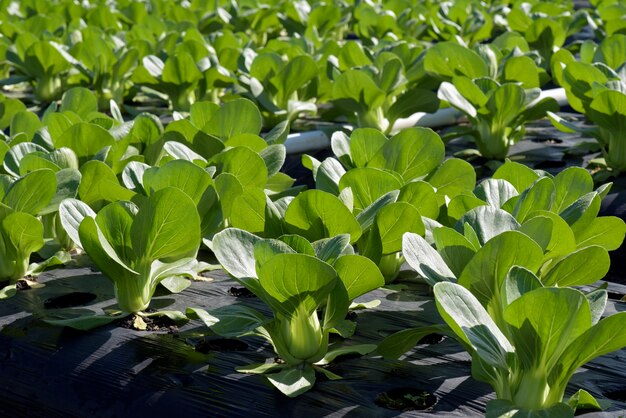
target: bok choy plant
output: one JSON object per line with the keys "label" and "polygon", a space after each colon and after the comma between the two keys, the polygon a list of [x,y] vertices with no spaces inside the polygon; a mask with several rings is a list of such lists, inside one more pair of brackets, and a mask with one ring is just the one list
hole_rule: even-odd
{"label": "bok choy plant", "polygon": [[[303,160],[305,165],[312,169],[318,191],[325,191],[338,197],[337,202],[342,202],[357,221],[361,229],[361,235],[355,238],[359,253],[368,257],[379,266],[387,282],[394,281],[404,260],[401,253],[401,237],[406,231],[425,235],[427,226],[421,217],[436,219],[445,201],[475,187],[475,172],[471,165],[459,159],[444,160],[444,144],[432,130],[423,128],[409,128],[388,139],[381,131],[369,128],[358,128],[349,136],[337,131],[332,137],[331,144],[337,159],[329,158],[321,162],[306,155]],[[296,225],[303,222],[292,216],[296,211],[289,206],[285,217],[288,224]],[[301,210],[299,216],[312,218],[316,210]],[[305,199],[297,196],[292,204]],[[406,217],[406,222],[396,222],[401,217]],[[332,200],[327,195],[323,200]],[[337,222],[346,226],[347,222]],[[310,224],[317,223],[309,219]]]}
{"label": "bok choy plant", "polygon": [[358,345],[329,344],[329,333],[342,324],[353,299],[383,285],[384,281],[376,266],[367,258],[353,254],[349,235],[340,235],[311,243],[300,236],[286,235],[277,239],[263,239],[242,230],[230,228],[217,234],[213,241],[214,251],[218,260],[229,274],[265,302],[272,311],[272,318],[268,318],[258,311],[237,305],[231,305],[209,311],[193,308],[188,309],[188,316],[202,319],[216,334],[228,336],[254,335],[267,339],[284,363],[273,362],[238,368],[240,372],[267,374],[268,380],[285,395],[292,397],[297,396],[310,389],[315,384],[315,373],[319,372],[334,380],[341,377],[321,367],[340,355],[351,353],[367,354],[376,347],[370,344]]}
{"label": "bok choy plant", "polygon": [[445,282],[436,284],[434,290],[437,309],[456,337],[472,356],[472,374],[475,379],[489,383],[495,391],[497,399],[487,403],[486,417],[529,416],[574,417],[574,411],[571,406],[563,402],[564,394],[569,381],[577,369],[596,357],[618,350],[626,346],[626,312],[621,312],[600,320],[607,300],[606,290],[599,290],[588,295],[572,288],[542,288],[536,278],[522,268],[514,268],[508,276],[500,296],[505,302],[498,319],[493,318],[474,295],[461,285]]}
{"label": "bok choy plant", "polygon": [[31,172],[13,182],[6,175],[2,176],[2,186],[0,190],[2,196],[0,206],[0,282],[8,282],[7,286],[0,290],[0,299],[15,294],[15,283],[26,275],[31,274],[41,267],[36,263],[30,264],[30,255],[42,248],[44,244],[44,227],[37,215],[48,210],[56,193],[56,177],[53,171],[48,169],[40,169]]}
{"label": "bok choy plant", "polygon": [[538,100],[540,92],[539,88],[525,89],[517,83],[500,83],[490,78],[471,79],[463,76],[455,76],[451,82],[443,82],[439,88],[437,96],[465,114],[470,122],[471,127],[468,132],[474,138],[482,156],[489,159],[504,159],[507,155],[510,146],[522,139],[525,132],[524,126],[527,122],[543,118],[548,111],[556,112],[559,108],[558,103],[552,98],[546,98]]}
{"label": "bok choy plant", "polygon": [[85,251],[100,270],[113,282],[115,293],[120,310],[127,313],[139,313],[147,308],[158,283],[173,276],[194,277],[194,267],[197,262],[195,258],[200,244],[200,221],[194,202],[182,191],[171,187],[167,187],[155,192],[139,207],[129,201],[118,201],[105,206],[95,215],[84,203],[70,198],[62,202],[62,209],[63,224],[71,238]]}

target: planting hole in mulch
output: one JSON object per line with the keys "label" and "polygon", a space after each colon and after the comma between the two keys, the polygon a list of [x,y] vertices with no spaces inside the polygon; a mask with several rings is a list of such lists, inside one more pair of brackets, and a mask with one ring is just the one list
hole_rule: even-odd
{"label": "planting hole in mulch", "polygon": [[95,294],[86,292],[74,292],[67,294],[56,297],[50,298],[44,301],[44,309],[53,309],[66,308],[80,306],[84,305],[96,299],[97,297]]}
{"label": "planting hole in mulch", "polygon": [[604,396],[609,399],[616,401],[622,402],[626,402],[626,388],[622,389],[621,389],[604,393]]}
{"label": "planting hole in mulch", "polygon": [[230,287],[228,291],[228,294],[235,297],[248,298],[252,298],[257,297],[250,290],[244,287]]}
{"label": "planting hole in mulch", "polygon": [[26,280],[20,279],[22,280],[18,280],[16,284],[16,289],[19,291],[27,290],[31,289],[31,287]]}
{"label": "planting hole in mulch", "polygon": [[560,144],[564,141],[563,140],[556,138],[549,138],[551,137],[546,138],[534,137],[529,139],[531,140],[531,141],[536,143],[555,144]]}
{"label": "planting hole in mulch", "polygon": [[118,325],[123,328],[144,331],[165,331],[172,333],[179,331],[175,321],[166,316],[145,317],[136,315],[132,315],[116,321]]}
{"label": "planting hole in mulch", "polygon": [[432,408],[437,402],[437,397],[434,395],[428,392],[413,388],[401,387],[403,388],[396,388],[379,394],[375,401],[376,405],[389,409],[402,411],[425,410]]}
{"label": "planting hole in mulch", "polygon": [[417,344],[427,344],[431,345],[440,343],[445,339],[445,335],[435,333],[431,333],[423,337],[419,340]]}
{"label": "planting hole in mulch", "polygon": [[242,341],[234,339],[222,338],[216,338],[214,339],[205,339],[198,342],[195,346],[195,350],[203,354],[207,354],[211,352],[218,351],[222,352],[233,351],[244,351],[248,349],[248,344]]}
{"label": "planting hole in mulch", "polygon": [[345,318],[346,319],[353,322],[356,322],[358,318],[358,314],[354,311],[348,311]]}

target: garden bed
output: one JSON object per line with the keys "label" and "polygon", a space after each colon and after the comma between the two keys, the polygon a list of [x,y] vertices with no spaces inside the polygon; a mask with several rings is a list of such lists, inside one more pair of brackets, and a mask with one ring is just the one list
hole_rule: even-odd
{"label": "garden bed", "polygon": [[[477,416],[482,414],[488,401],[494,398],[489,386],[470,378],[470,358],[462,347],[452,339],[432,336],[419,344],[401,360],[388,361],[376,356],[338,359],[330,369],[344,378],[337,381],[318,381],[316,389],[294,399],[286,398],[261,377],[237,373],[234,369],[252,362],[262,362],[275,356],[270,346],[255,337],[232,340],[212,335],[196,320],[181,326],[152,332],[127,329],[116,323],[87,332],[47,325],[38,319],[61,314],[59,310],[47,308],[52,300],[64,295],[81,295],[74,300],[80,304],[66,309],[87,309],[96,311],[115,302],[108,282],[102,275],[87,268],[64,268],[45,273],[38,280],[44,287],[20,291],[17,296],[0,304],[0,381],[1,395],[0,414],[15,417],[81,417],[86,415],[104,417],[229,416],[352,416],[381,417],[404,416]],[[362,298],[365,302],[377,298],[382,302],[377,308],[358,311],[350,317],[358,322],[357,331],[350,343],[376,342],[395,331],[439,321],[429,286],[410,278],[410,271],[404,271],[402,281],[388,289],[379,289]],[[567,396],[582,387],[599,398],[611,401],[612,405],[607,411],[588,416],[612,416],[625,409],[626,371],[621,365],[626,359],[626,349],[598,358],[577,372],[568,387]],[[180,295],[163,294],[154,298],[151,306],[161,309],[210,308],[233,304],[242,304],[264,310],[263,304],[255,298],[232,295],[239,286],[219,270],[209,274],[213,282],[196,282]],[[407,411],[389,409],[380,405],[396,405],[387,398],[408,390],[415,396],[425,393],[428,409]],[[626,310],[626,302],[611,300],[607,306],[607,314]],[[626,286],[609,284],[611,299],[626,295]],[[88,302],[87,294],[97,295]],[[414,407],[404,402],[402,408]]]}

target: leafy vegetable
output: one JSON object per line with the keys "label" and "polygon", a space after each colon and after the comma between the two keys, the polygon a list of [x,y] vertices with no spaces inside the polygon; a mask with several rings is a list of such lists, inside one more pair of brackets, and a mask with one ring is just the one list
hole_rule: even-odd
{"label": "leafy vegetable", "polygon": [[[490,383],[496,392],[497,399],[487,404],[487,415],[501,416],[512,413],[543,413],[574,417],[574,411],[563,400],[564,392],[569,381],[577,369],[596,357],[618,350],[626,346],[624,318],[626,313],[618,313],[599,321],[593,316],[589,301],[580,291],[567,288],[546,288],[524,289],[520,286],[523,275],[509,276],[510,284],[521,293],[510,295],[509,303],[503,307],[500,321],[494,321],[472,293],[460,285],[452,283],[437,283],[434,289],[437,307],[442,317],[472,356],[472,373],[475,379]],[[606,294],[601,309],[606,300]]]}
{"label": "leafy vegetable", "polygon": [[[373,345],[340,346],[332,345],[329,350],[329,333],[343,324],[351,300],[384,284],[382,276],[374,264],[365,257],[351,254],[348,235],[341,235],[311,243],[302,237],[291,235],[284,236],[277,240],[260,238],[243,230],[230,228],[216,234],[213,241],[214,251],[219,261],[230,274],[267,304],[272,311],[274,317],[268,318],[253,309],[236,306],[228,306],[208,312],[200,309],[188,308],[188,314],[201,319],[218,334],[229,336],[247,334],[258,335],[268,340],[285,364],[269,363],[238,369],[247,373],[268,373],[268,380],[287,396],[296,396],[310,389],[315,381],[315,371],[329,375],[325,370],[317,366],[329,362],[339,355],[353,352],[365,354],[375,349]],[[323,308],[323,317],[317,312]]]}
{"label": "leafy vegetable", "polygon": [[61,214],[64,218],[63,224],[69,234],[85,251],[97,266],[113,283],[119,307],[124,312],[140,312],[147,308],[158,283],[170,277],[181,276],[194,277],[195,258],[200,242],[200,221],[193,201],[183,192],[169,186],[153,193],[139,208],[131,202],[124,201],[114,202],[101,209],[95,217],[79,201],[67,200],[62,203],[67,209]]}

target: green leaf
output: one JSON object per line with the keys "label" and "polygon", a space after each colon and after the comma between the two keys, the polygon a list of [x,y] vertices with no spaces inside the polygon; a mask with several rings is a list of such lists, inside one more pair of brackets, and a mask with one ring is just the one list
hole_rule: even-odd
{"label": "green leaf", "polygon": [[170,276],[160,281],[160,284],[171,293],[176,294],[181,292],[187,288],[191,285],[191,281],[189,279],[179,276]]}
{"label": "green leaf", "polygon": [[361,111],[367,111],[380,107],[383,103],[385,96],[383,91],[379,88],[371,77],[364,72],[356,69],[350,69],[339,75],[334,81],[333,86],[333,99],[348,99],[352,102],[353,110],[358,112]]}
{"label": "green leaf", "polygon": [[277,102],[284,108],[288,100],[295,92],[317,76],[318,68],[313,58],[307,55],[301,55],[290,60],[286,66],[271,80],[278,90]]}
{"label": "green leaf", "polygon": [[362,210],[370,205],[379,198],[386,193],[395,190],[399,190],[402,186],[401,181],[390,172],[374,168],[365,167],[363,168],[355,168],[350,170],[343,175],[339,181],[339,191],[343,190],[348,187],[351,187],[354,198],[354,214],[358,215]]}
{"label": "green leaf", "polygon": [[[252,332],[257,328],[267,322],[268,318],[256,310],[245,306],[237,305],[229,305],[214,309],[209,311],[202,315],[197,316],[218,335],[229,338],[245,335]],[[198,313],[203,310],[195,309],[194,311]],[[190,313],[190,307],[186,311]]]}
{"label": "green leaf", "polygon": [[214,113],[212,119],[201,129],[206,133],[216,136],[224,141],[236,135],[244,133],[249,133],[257,135],[261,132],[262,124],[262,117],[257,107],[250,101],[246,99],[237,99],[227,102],[221,106],[219,110]]}
{"label": "green leaf", "polygon": [[199,204],[206,190],[212,183],[211,176],[204,170],[191,162],[183,160],[174,160],[168,162],[162,166],[149,168],[144,171],[142,179],[143,186],[148,196],[166,187],[173,187],[179,189],[192,199],[197,206]]}
{"label": "green leaf", "polygon": [[344,285],[348,293],[348,299],[351,301],[360,296],[370,291],[377,289],[385,284],[384,279],[377,266],[372,261],[365,257],[358,255],[344,255],[336,260],[333,266]]}
{"label": "green leaf", "polygon": [[350,154],[356,167],[365,167],[368,163],[377,153],[387,141],[386,136],[379,130],[371,128],[357,128],[350,134]]}
{"label": "green leaf", "polygon": [[529,270],[525,268],[517,266],[513,266],[509,271],[505,279],[502,289],[504,306],[507,306],[525,294],[531,291],[542,287],[543,285],[537,276]]}
{"label": "green leaf", "polygon": [[[283,235],[278,238],[282,241],[291,247],[297,253],[310,255],[315,257],[316,255],[313,245],[307,240],[300,236],[296,235]],[[325,259],[321,261],[326,261]]]}
{"label": "green leaf", "polygon": [[465,267],[470,260],[475,255],[476,251],[474,247],[467,238],[453,229],[446,227],[436,228],[433,232],[433,238],[438,252],[445,263],[456,277],[460,276]]}
{"label": "green leaf", "polygon": [[610,259],[607,250],[601,247],[593,245],[581,249],[568,255],[553,266],[543,279],[544,286],[557,286],[561,287],[576,286],[591,284],[603,278],[608,272],[610,265]]}
{"label": "green leaf", "polygon": [[476,179],[476,173],[472,165],[465,161],[456,158],[452,158],[445,161],[432,173],[428,176],[427,180],[436,190],[437,195],[442,196],[446,196],[451,199],[463,192],[470,191],[475,187]]}
{"label": "green leaf", "polygon": [[396,202],[385,206],[380,209],[376,217],[376,221],[377,230],[380,236],[382,247],[382,255],[391,254],[402,250],[402,235],[407,232],[417,233],[419,235],[425,235],[425,230],[421,215],[417,209],[408,203],[402,202]]}
{"label": "green leaf", "polygon": [[346,233],[350,234],[351,242],[355,242],[361,235],[361,228],[353,215],[339,199],[328,193],[317,190],[310,190],[301,193],[292,201],[285,213],[285,220],[294,233],[301,235],[311,241]]}
{"label": "green leaf", "polygon": [[79,246],[81,246],[78,230],[81,222],[87,216],[95,218],[96,214],[87,204],[75,199],[66,199],[59,205],[59,218],[61,223],[71,240]]}
{"label": "green leaf", "polygon": [[611,405],[610,401],[603,399],[596,400],[590,393],[583,389],[579,389],[576,393],[569,398],[567,402],[568,405],[575,410],[592,410],[601,411],[606,409],[610,407]]}
{"label": "green leaf", "polygon": [[479,184],[474,192],[477,197],[485,201],[491,206],[495,208],[502,208],[505,203],[514,197],[518,196],[518,192],[508,181],[501,179],[495,179],[486,179]]}
{"label": "green leaf", "polygon": [[504,319],[510,325],[514,344],[518,348],[517,353],[525,369],[551,370],[558,361],[564,350],[587,329],[591,326],[591,318],[587,302],[581,292],[570,288],[540,288],[523,295],[504,309]]}
{"label": "green leaf", "polygon": [[56,192],[57,183],[55,173],[49,169],[40,169],[29,173],[15,182],[10,186],[2,200],[4,204],[16,211],[36,215],[49,204]]}
{"label": "green leaf", "polygon": [[454,283],[442,282],[436,284],[434,288],[435,299],[439,313],[447,324],[461,340],[472,347],[478,357],[490,365],[504,370],[508,369],[508,358],[515,352],[514,348],[473,294],[463,287]]}
{"label": "green leaf", "polygon": [[442,332],[443,325],[434,325],[415,328],[405,329],[397,332],[385,338],[378,346],[376,352],[388,360],[397,359],[405,353],[415,347],[418,341],[430,334]]}
{"label": "green leaf", "polygon": [[276,254],[259,268],[257,272],[261,284],[273,301],[272,309],[290,316],[299,309],[303,309],[309,315],[325,302],[328,295],[334,286],[337,274],[333,268],[325,262],[304,254]]}
{"label": "green leaf", "polygon": [[234,199],[232,209],[230,215],[230,222],[233,227],[244,229],[256,233],[262,233],[265,228],[265,216],[266,196],[261,189],[249,188],[245,192]]}
{"label": "green leaf", "polygon": [[493,238],[507,231],[517,230],[521,225],[512,216],[503,210],[489,206],[478,206],[465,214],[456,222],[455,229],[460,232],[464,230],[465,224],[469,224],[475,232],[481,245],[483,245]]}
{"label": "green leaf", "polygon": [[154,193],[140,209],[136,216],[131,228],[131,237],[134,251],[140,259],[154,260],[164,258],[177,258],[194,255],[198,248],[200,240],[200,221],[194,203],[188,196],[178,189],[167,187]]}
{"label": "green leaf", "polygon": [[574,418],[574,412],[570,406],[559,402],[546,409],[534,410],[525,410],[515,406],[511,400],[495,399],[487,402],[486,414],[486,418],[500,418],[504,417],[527,418]]}
{"label": "green leaf", "polygon": [[499,302],[494,296],[498,295],[505,279],[511,267],[516,266],[524,267],[532,272],[536,272],[542,264],[543,250],[532,239],[522,233],[515,231],[505,231],[494,237],[484,244],[466,266],[458,280],[459,284],[470,290],[475,297],[485,306]]}
{"label": "green leaf", "polygon": [[593,179],[587,170],[579,167],[569,167],[564,170],[554,177],[554,183],[556,190],[556,196],[554,204],[554,211],[560,212],[584,195],[593,191]]}
{"label": "green leaf", "polygon": [[81,222],[79,228],[79,240],[83,248],[101,271],[114,282],[126,280],[137,280],[138,273],[133,270],[123,261],[120,258],[111,245],[103,235],[94,218],[87,216]]}
{"label": "green leaf", "polygon": [[597,245],[603,247],[608,251],[612,251],[618,249],[624,240],[626,232],[626,225],[621,218],[610,216],[600,217],[594,219],[591,224],[577,235],[577,239],[576,248],[582,248],[593,245]]}
{"label": "green leaf", "polygon": [[132,203],[124,201],[120,201],[109,204],[99,211],[95,218],[98,226],[102,234],[106,240],[110,244],[117,255],[124,261],[130,265],[135,261],[135,254],[132,247],[131,240],[131,227],[137,210]]}
{"label": "green leaf", "polygon": [[111,134],[103,128],[95,124],[82,122],[72,126],[61,134],[53,143],[56,148],[66,147],[74,151],[82,165],[93,157],[106,146],[114,146],[115,140]]}
{"label": "green leaf", "polygon": [[130,200],[135,194],[135,193],[121,186],[118,181],[116,176],[109,166],[100,161],[93,160],[84,164],[81,168],[82,179],[78,191],[78,195],[83,202],[93,207],[101,205],[105,202],[111,202],[121,200]]}
{"label": "green leaf", "polygon": [[490,75],[488,67],[484,60],[475,52],[468,48],[453,42],[440,42],[429,48],[424,58],[424,68],[428,72],[445,79],[449,79],[458,75],[463,75],[473,79]]}
{"label": "green leaf", "polygon": [[316,241],[312,243],[317,258],[330,264],[333,265],[340,256],[349,249],[351,250],[350,241],[350,236],[347,234],[342,234],[331,238],[323,239]]}
{"label": "green leaf", "polygon": [[87,121],[89,115],[98,111],[98,104],[97,99],[93,92],[86,88],[76,87],[68,90],[64,93],[61,101],[60,112],[71,111],[78,115],[83,121]]}
{"label": "green leaf", "polygon": [[626,347],[626,334],[625,330],[626,312],[620,312],[601,320],[595,325],[587,330],[568,346],[562,355],[559,360],[559,367],[555,367],[554,371],[550,378],[551,381],[568,381],[569,379],[578,368],[597,357]]}
{"label": "green leaf", "polygon": [[340,356],[350,354],[354,354],[365,355],[370,353],[376,350],[377,346],[373,344],[357,344],[359,345],[344,346],[330,350],[324,357],[323,359],[316,363],[316,365],[325,365],[330,363]]}
{"label": "green leaf", "polygon": [[236,147],[224,151],[214,157],[211,161],[211,165],[215,165],[218,173],[228,173],[234,175],[241,184],[244,189],[251,186],[263,188],[267,181],[268,175],[268,171],[264,161],[260,155],[246,147]]}
{"label": "green leaf", "polygon": [[280,372],[268,375],[267,377],[271,384],[273,385],[285,395],[289,397],[294,397],[298,396],[312,388],[315,382],[315,372],[310,366],[304,369],[300,368],[287,368]]}
{"label": "green leaf", "polygon": [[519,223],[523,222],[532,211],[541,210],[550,211],[553,205],[556,195],[556,191],[554,183],[550,178],[545,177],[535,182],[530,188],[523,191],[517,201],[512,213]]}
{"label": "green leaf", "polygon": [[560,216],[569,224],[576,237],[592,224],[600,210],[601,200],[597,192],[592,192],[584,195],[562,211],[560,212]]}
{"label": "green leaf", "polygon": [[279,172],[283,165],[285,161],[286,157],[286,149],[284,145],[276,144],[268,146],[259,152],[259,154],[263,159],[267,168],[268,173],[268,177],[274,176]]}
{"label": "green leaf", "polygon": [[456,277],[444,260],[435,249],[431,247],[425,239],[418,235],[413,233],[406,233],[403,238],[402,252],[408,264],[419,274],[426,279],[431,286],[438,282],[447,281],[455,281]]}
{"label": "green leaf", "polygon": [[357,215],[356,219],[359,224],[362,231],[368,231],[374,224],[377,215],[380,210],[384,207],[395,202],[399,193],[396,191],[392,191],[385,194],[379,198]]}
{"label": "green leaf", "polygon": [[[433,219],[437,219],[439,212],[439,206],[435,192],[435,190],[432,185],[423,181],[414,181],[404,185],[400,190],[397,200],[399,202],[405,202],[411,204],[419,211],[422,216]],[[440,190],[444,190],[447,186],[443,186]]]}
{"label": "green leaf", "polygon": [[507,160],[504,164],[499,167],[494,173],[492,177],[494,179],[502,179],[512,184],[517,191],[520,192],[530,187],[535,181],[539,179],[539,175],[534,171],[525,165]]}
{"label": "green leaf", "polygon": [[452,106],[456,108],[464,113],[471,118],[475,118],[477,115],[477,110],[457,89],[454,84],[447,82],[443,82],[439,88],[437,97],[441,100],[448,102]]}
{"label": "green leaf", "polygon": [[394,171],[401,175],[406,182],[422,177],[434,170],[444,161],[445,151],[444,145],[440,138],[435,132],[428,128],[414,127],[405,130],[389,139],[371,159],[366,166],[370,167],[384,169]]}

